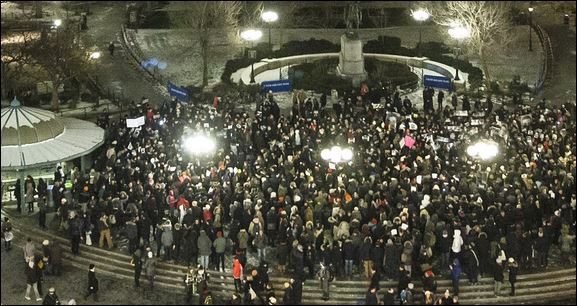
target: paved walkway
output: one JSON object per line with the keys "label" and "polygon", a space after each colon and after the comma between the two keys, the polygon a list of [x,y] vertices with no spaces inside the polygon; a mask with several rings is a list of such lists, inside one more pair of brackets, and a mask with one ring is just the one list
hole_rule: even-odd
{"label": "paved walkway", "polygon": [[575,102],[576,96],[576,36],[574,30],[571,30],[570,25],[558,24],[550,24],[542,26],[550,37],[553,50],[554,57],[552,81],[548,88],[545,88],[544,97],[556,103]]}
{"label": "paved walkway", "polygon": [[[138,103],[141,97],[148,97],[152,103],[160,103],[169,97],[162,95],[162,90],[158,85],[150,83],[137,68],[132,65],[125,56],[125,51],[120,43],[121,39],[121,26],[124,21],[124,12],[125,8],[122,3],[111,2],[111,3],[94,5],[91,9],[92,13],[89,17],[88,22],[89,29],[85,34],[90,37],[103,55],[100,57],[96,75],[98,82],[107,90],[109,90],[117,96],[124,97],[124,101],[128,101],[133,100]],[[114,56],[111,56],[108,51],[108,46],[111,40],[115,42],[115,49]]]}

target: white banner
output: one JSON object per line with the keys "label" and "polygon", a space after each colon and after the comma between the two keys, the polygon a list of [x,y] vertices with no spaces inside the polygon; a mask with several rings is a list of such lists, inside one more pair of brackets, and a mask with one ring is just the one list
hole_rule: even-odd
{"label": "white banner", "polygon": [[145,124],[145,118],[146,117],[142,116],[134,119],[126,119],[127,128],[134,128],[139,127]]}

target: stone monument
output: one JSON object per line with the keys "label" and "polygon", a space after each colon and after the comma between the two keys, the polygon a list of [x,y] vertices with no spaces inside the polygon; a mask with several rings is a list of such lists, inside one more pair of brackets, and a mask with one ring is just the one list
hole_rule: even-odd
{"label": "stone monument", "polygon": [[358,87],[362,81],[366,80],[367,76],[364,66],[364,60],[362,50],[362,41],[359,39],[358,30],[361,19],[361,14],[358,0],[349,6],[348,12],[345,16],[345,20],[347,28],[346,32],[341,37],[341,50],[339,56],[339,64],[337,68],[338,75],[345,78],[351,79],[353,86]]}

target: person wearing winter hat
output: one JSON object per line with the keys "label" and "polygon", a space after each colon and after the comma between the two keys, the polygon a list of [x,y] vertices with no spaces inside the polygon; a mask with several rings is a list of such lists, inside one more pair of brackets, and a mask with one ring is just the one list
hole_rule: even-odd
{"label": "person wearing winter hat", "polygon": [[42,305],[61,305],[61,303],[57,295],[56,294],[54,286],[49,289],[49,292],[45,297],[43,301]]}
{"label": "person wearing winter hat", "polygon": [[84,296],[85,301],[90,295],[94,294],[94,301],[98,303],[98,290],[99,288],[98,283],[98,279],[96,278],[95,271],[95,267],[94,263],[89,265],[88,280],[88,285],[87,292]]}

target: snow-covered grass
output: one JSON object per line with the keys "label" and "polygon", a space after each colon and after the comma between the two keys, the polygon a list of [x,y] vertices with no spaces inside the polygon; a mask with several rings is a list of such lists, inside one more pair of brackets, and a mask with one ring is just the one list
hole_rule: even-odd
{"label": "snow-covered grass", "polygon": [[[164,30],[139,30],[136,36],[141,49],[146,56],[167,62],[168,66],[162,73],[172,81],[180,85],[200,85],[202,80],[202,61],[198,47],[194,42],[194,38],[184,39],[180,31]],[[514,29],[514,40],[510,47],[501,52],[491,55],[489,62],[490,68],[494,78],[507,81],[512,79],[513,75],[519,74],[522,80],[532,85],[538,77],[541,63],[541,47],[536,36],[533,36],[533,52],[528,52],[528,30],[526,26],[519,26]],[[325,39],[339,44],[343,29],[272,29],[272,41],[275,46],[292,40]],[[237,43],[227,45],[215,46],[211,48],[211,57],[209,61],[209,85],[220,82],[220,78],[227,60],[231,59],[240,54],[244,45]],[[381,35],[401,37],[403,46],[408,47],[414,47],[418,41],[418,27],[409,26],[381,29],[364,29],[360,31],[360,36],[363,41],[374,39]],[[423,31],[423,41],[441,41],[450,46],[454,43],[444,33],[441,28],[433,26],[424,26]],[[480,67],[479,59],[471,49],[468,58],[473,64]],[[268,31],[264,31],[261,41],[268,41]],[[217,36],[211,44],[219,44]]]}

